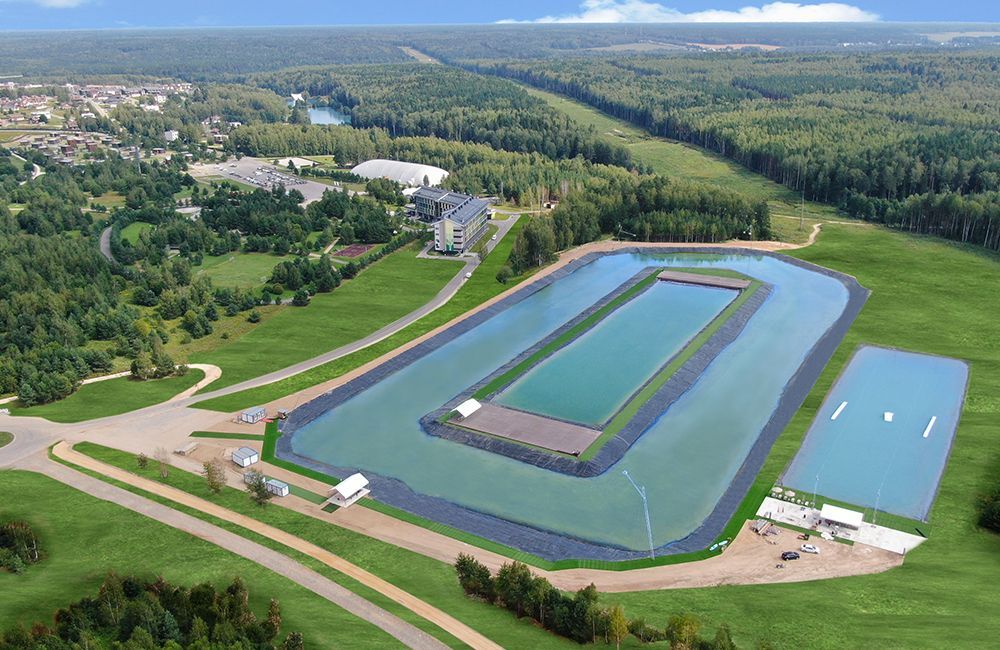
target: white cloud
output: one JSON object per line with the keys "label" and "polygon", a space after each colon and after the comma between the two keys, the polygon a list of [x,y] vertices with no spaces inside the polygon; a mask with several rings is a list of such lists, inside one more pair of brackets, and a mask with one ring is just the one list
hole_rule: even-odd
{"label": "white cloud", "polygon": [[808,4],[787,2],[773,2],[759,6],[749,6],[734,10],[705,10],[685,13],[656,2],[641,0],[585,0],[581,3],[579,13],[571,15],[549,16],[527,21],[506,20],[501,22],[568,23],[692,23],[797,22],[866,22],[879,20],[879,16],[855,6],[836,2]]}
{"label": "white cloud", "polygon": [[90,2],[92,0],[0,0],[0,2],[17,2],[34,4],[46,8],[74,8]]}

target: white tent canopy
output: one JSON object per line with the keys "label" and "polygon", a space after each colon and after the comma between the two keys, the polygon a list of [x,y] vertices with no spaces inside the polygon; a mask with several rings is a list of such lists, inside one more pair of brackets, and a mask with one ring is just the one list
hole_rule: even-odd
{"label": "white tent canopy", "polygon": [[360,473],[355,473],[342,481],[330,489],[330,498],[327,500],[341,507],[347,507],[371,492],[368,488],[369,480]]}
{"label": "white tent canopy", "polygon": [[855,529],[860,528],[863,523],[863,513],[828,504],[824,504],[821,510],[821,519]]}
{"label": "white tent canopy", "polygon": [[482,405],[476,399],[468,399],[457,406],[454,410],[462,419],[466,418],[480,409]]}
{"label": "white tent canopy", "polygon": [[416,163],[383,159],[374,159],[362,163],[354,167],[351,172],[366,179],[386,178],[408,186],[418,186],[427,184],[433,186],[439,185],[450,174],[446,170],[433,166]]}

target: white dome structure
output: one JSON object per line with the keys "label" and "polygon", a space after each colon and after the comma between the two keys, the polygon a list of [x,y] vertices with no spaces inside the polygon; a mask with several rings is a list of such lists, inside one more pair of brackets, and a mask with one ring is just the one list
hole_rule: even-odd
{"label": "white dome structure", "polygon": [[383,159],[374,159],[362,163],[354,167],[351,171],[354,174],[368,179],[387,178],[401,184],[414,187],[427,184],[433,186],[439,185],[450,174],[446,170],[433,166],[416,163]]}

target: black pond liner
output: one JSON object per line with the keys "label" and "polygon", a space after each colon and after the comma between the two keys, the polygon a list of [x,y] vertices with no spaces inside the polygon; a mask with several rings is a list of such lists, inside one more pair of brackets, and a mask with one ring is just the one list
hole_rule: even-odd
{"label": "black pond liner", "polygon": [[[849,293],[848,301],[839,317],[817,341],[786,385],[777,406],[716,506],[696,530],[685,537],[653,549],[657,556],[700,551],[711,545],[729,522],[753,483],[775,441],[800,407],[867,300],[870,292],[850,276],[807,262],[768,251],[712,247],[695,248],[663,247],[632,247],[606,252],[588,253],[461,321],[360,376],[298,407],[280,424],[282,434],[277,441],[276,456],[302,466],[341,478],[362,470],[370,482],[373,498],[413,514],[552,561],[568,559],[622,561],[649,557],[651,552],[626,549],[537,528],[476,511],[440,498],[416,493],[400,480],[375,474],[360,468],[338,467],[296,454],[292,449],[291,440],[295,431],[325,413],[524,299],[600,257],[619,254],[640,254],[653,255],[691,253],[703,254],[768,256],[842,282]],[[609,454],[616,453],[618,447],[610,442],[601,449]]]}

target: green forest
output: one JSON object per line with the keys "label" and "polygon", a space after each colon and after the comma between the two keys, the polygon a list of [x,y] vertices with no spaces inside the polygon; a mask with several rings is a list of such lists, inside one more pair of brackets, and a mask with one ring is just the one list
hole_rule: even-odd
{"label": "green forest", "polygon": [[758,54],[558,61],[535,63],[478,62],[469,68],[509,77],[574,98],[659,135],[711,149],[812,199],[838,205],[848,214],[911,232],[938,235],[1000,251],[1000,88],[997,84],[1000,56],[985,53],[937,54],[827,54],[793,55]]}
{"label": "green forest", "polygon": [[538,152],[552,159],[581,157],[597,163],[631,166],[629,152],[622,146],[610,143],[593,130],[582,127],[510,81],[475,74],[455,68],[429,64],[408,64],[381,66],[346,66],[284,70],[250,77],[246,83],[271,89],[280,94],[305,93],[311,101],[332,105],[350,113],[354,127],[380,127],[391,136],[432,136],[447,140],[482,143],[497,149],[518,152]]}

